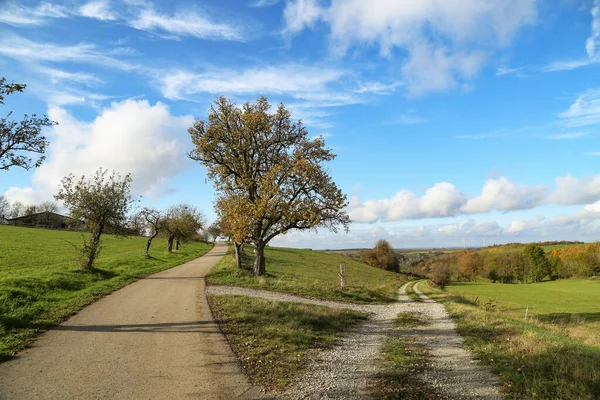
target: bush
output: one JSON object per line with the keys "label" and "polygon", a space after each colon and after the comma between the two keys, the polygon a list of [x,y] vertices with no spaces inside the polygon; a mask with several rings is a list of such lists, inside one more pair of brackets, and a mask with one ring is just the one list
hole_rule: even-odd
{"label": "bush", "polygon": [[443,263],[439,262],[436,262],[431,265],[430,270],[430,278],[433,283],[437,286],[443,289],[449,281],[450,275],[450,269],[448,264]]}
{"label": "bush", "polygon": [[386,240],[379,240],[374,249],[366,250],[362,251],[360,255],[362,261],[371,266],[389,271],[399,272],[399,265],[396,253],[391,246]]}

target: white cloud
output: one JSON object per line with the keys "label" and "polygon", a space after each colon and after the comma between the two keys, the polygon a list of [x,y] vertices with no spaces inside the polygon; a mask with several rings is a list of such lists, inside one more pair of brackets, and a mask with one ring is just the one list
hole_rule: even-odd
{"label": "white cloud", "polygon": [[71,72],[55,68],[48,67],[44,66],[36,65],[35,70],[46,75],[50,78],[51,82],[55,84],[57,83],[68,82],[83,84],[87,86],[97,86],[103,83],[102,79],[93,74],[80,72]]}
{"label": "white cloud", "polygon": [[522,26],[536,22],[536,0],[511,0],[499,2],[494,0],[456,0],[448,1],[424,0],[411,2],[391,0],[332,0],[328,7],[322,7],[317,0],[294,0],[288,2],[284,14],[286,25],[285,34],[293,34],[314,26],[320,20],[329,26],[332,49],[340,54],[345,54],[350,47],[377,45],[384,56],[393,59],[393,49],[400,49],[408,55],[402,69],[407,79],[407,90],[413,94],[444,90],[462,86],[472,78],[482,67],[488,54],[499,47],[507,45]]}
{"label": "white cloud", "polygon": [[567,133],[558,134],[547,136],[547,139],[556,140],[564,140],[581,138],[586,136],[590,133],[588,132],[571,132]]}
{"label": "white cloud", "polygon": [[595,59],[597,47],[600,42],[600,1],[596,0],[591,10],[592,20],[591,35],[586,41],[585,46],[587,54],[590,59]]}
{"label": "white cloud", "polygon": [[43,2],[34,8],[31,8],[13,3],[5,3],[0,10],[0,22],[6,23],[12,25],[40,25],[46,23],[49,18],[64,18],[68,16],[69,12],[66,7],[49,3]]}
{"label": "white cloud", "polygon": [[[473,197],[467,197],[454,185],[447,182],[437,183],[430,188],[421,196],[405,189],[401,190],[392,197],[384,199],[370,199],[362,202],[357,194],[351,198],[347,210],[353,222],[373,223],[379,221],[385,222],[434,218],[440,218],[470,214],[481,214],[493,211],[509,211],[526,210],[550,204],[567,205],[582,205],[594,203],[600,200],[600,175],[583,178],[576,178],[570,175],[555,178],[555,187],[541,185],[531,186],[515,183],[502,176],[488,179],[483,186],[480,195]],[[519,223],[511,229],[516,230]]]}
{"label": "white cloud", "polygon": [[257,0],[249,4],[250,8],[251,7],[259,8],[272,6],[277,4],[278,2],[279,4],[279,0]]}
{"label": "white cloud", "polygon": [[338,82],[347,72],[339,69],[326,67],[295,64],[261,67],[239,70],[215,70],[202,73],[192,73],[184,71],[169,72],[165,75],[159,78],[162,82],[162,91],[164,96],[171,99],[182,99],[197,93],[226,94],[286,94],[298,99],[315,100],[329,99],[334,95],[328,92],[328,85]]}
{"label": "white cloud", "polygon": [[461,209],[467,213],[484,213],[493,210],[507,211],[514,210],[520,210],[533,208],[541,204],[549,192],[549,188],[544,186],[529,187],[525,185],[519,185],[514,183],[503,177],[492,179],[488,179],[484,185],[480,195],[467,201]]}
{"label": "white cloud", "polygon": [[164,38],[178,38],[181,36],[188,36],[209,39],[217,39],[243,41],[245,38],[245,28],[239,24],[229,24],[221,22],[217,22],[210,19],[205,15],[193,10],[180,11],[171,16],[157,13],[151,6],[145,6],[134,19],[130,21],[130,25],[136,29],[151,32],[164,32],[173,36]]}
{"label": "white cloud", "polygon": [[499,67],[501,68],[497,68],[496,76],[502,76],[504,75],[515,74],[521,71],[524,68],[509,68]]}
{"label": "white cloud", "polygon": [[556,189],[549,198],[548,202],[565,205],[588,204],[600,200],[600,175],[583,178],[576,178],[569,174],[564,177],[558,177],[555,179]]}
{"label": "white cloud", "polygon": [[593,90],[589,90],[580,95],[575,102],[571,105],[567,111],[559,114],[560,118],[564,119],[566,126],[570,127],[585,126],[600,123],[600,90],[597,89]]}
{"label": "white cloud", "polygon": [[597,56],[597,48],[600,43],[600,0],[594,0],[594,4],[590,12],[592,18],[591,29],[591,33],[585,43],[585,49],[588,57],[574,60],[558,61],[553,62],[546,66],[541,68],[542,72],[566,71],[575,69],[597,63],[599,60]]}
{"label": "white cloud", "polygon": [[193,120],[192,117],[175,117],[171,115],[167,106],[161,103],[151,105],[146,101],[128,100],[120,103],[113,103],[110,108],[104,109],[93,122],[83,122],[76,119],[66,110],[53,106],[49,108],[48,114],[51,119],[61,123],[47,132],[51,142],[47,161],[35,171],[32,177],[31,185],[22,188],[12,187],[5,193],[8,199],[32,203],[51,198],[63,177],[72,172],[77,178],[83,174],[91,175],[99,167],[117,171],[123,175],[131,172],[133,180],[133,190],[136,194],[153,195],[160,193],[168,184],[171,178],[184,167],[184,160],[182,140],[186,130]]}
{"label": "white cloud", "polygon": [[99,0],[95,1],[91,1],[81,6],[79,10],[79,14],[84,17],[93,18],[104,21],[109,21],[117,19],[116,14],[112,11],[111,6],[106,0]]}
{"label": "white cloud", "polygon": [[456,215],[467,198],[452,184],[445,182],[441,182],[436,184],[427,190],[423,196],[419,197],[415,194],[407,190],[402,190],[390,199],[376,200],[368,200],[363,203],[358,197],[354,197],[349,201],[348,212],[351,219],[356,222],[394,221],[412,219],[432,218],[439,217],[446,217]]}
{"label": "white cloud", "polygon": [[63,45],[47,42],[35,42],[20,36],[14,35],[7,35],[0,38],[0,54],[17,60],[23,62],[41,61],[50,62],[76,62],[96,65],[98,64],[109,67],[127,70],[133,70],[135,66],[123,61],[122,57],[116,58],[111,56],[110,52],[106,52],[99,49],[93,44],[88,44],[84,43],[73,45]]}

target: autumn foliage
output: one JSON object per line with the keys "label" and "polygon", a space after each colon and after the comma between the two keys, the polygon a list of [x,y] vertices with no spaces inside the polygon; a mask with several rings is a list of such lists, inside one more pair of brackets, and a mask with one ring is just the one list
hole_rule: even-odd
{"label": "autumn foliage", "polygon": [[362,261],[374,267],[390,271],[397,272],[399,271],[399,265],[396,253],[391,246],[386,240],[379,240],[374,249],[364,250],[361,252],[360,257]]}
{"label": "autumn foliage", "polygon": [[480,250],[463,251],[445,254],[420,263],[420,274],[427,276],[440,286],[444,285],[446,281],[472,281],[478,277],[489,278],[492,282],[509,283],[532,283],[548,280],[576,277],[582,278],[600,275],[600,243],[596,243],[553,250],[549,253],[545,252],[543,247],[535,243],[524,245],[511,245],[488,248]]}

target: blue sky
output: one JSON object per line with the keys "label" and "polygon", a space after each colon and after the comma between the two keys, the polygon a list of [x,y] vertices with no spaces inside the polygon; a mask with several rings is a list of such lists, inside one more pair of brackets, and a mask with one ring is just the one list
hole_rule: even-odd
{"label": "blue sky", "polygon": [[348,196],[348,211],[353,221],[349,234],[297,232],[278,238],[274,245],[321,248],[365,247],[384,237],[397,247],[430,247],[489,244],[502,242],[565,239],[597,240],[600,233],[600,189],[598,127],[600,120],[600,1],[542,0],[423,0],[418,2],[393,0],[278,0],[179,2],[94,0],[90,1],[20,2],[0,1],[0,75],[28,85],[26,92],[8,97],[2,113],[46,113],[60,124],[47,130],[51,145],[45,165],[34,171],[9,170],[0,176],[0,190],[9,200],[32,204],[51,199],[62,176],[88,174],[101,166],[133,175],[135,193],[143,195],[143,204],[164,208],[183,201],[197,205],[211,220],[214,193],[203,168],[185,158],[190,145],[187,129],[195,117],[205,118],[211,101],[223,94],[240,103],[264,95],[274,104],[283,101],[307,126],[312,136],[323,135],[339,157],[329,165],[333,178]]}

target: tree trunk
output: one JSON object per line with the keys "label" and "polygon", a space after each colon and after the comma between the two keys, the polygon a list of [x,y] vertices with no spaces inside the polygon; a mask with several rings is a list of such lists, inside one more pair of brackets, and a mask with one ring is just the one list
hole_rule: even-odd
{"label": "tree trunk", "polygon": [[264,247],[264,243],[260,242],[255,243],[254,254],[255,255],[253,268],[253,272],[255,276],[263,276],[266,272],[265,264]]}
{"label": "tree trunk", "polygon": [[154,238],[157,236],[158,232],[159,231],[155,231],[155,233],[151,236],[148,238],[144,254],[145,257],[149,258],[149,250],[151,246],[151,244]]}
{"label": "tree trunk", "polygon": [[180,244],[180,243],[179,239],[176,239],[176,250],[179,250]]}
{"label": "tree trunk", "polygon": [[174,234],[170,234],[168,238],[168,252],[171,253],[172,253],[173,249],[173,242],[175,238],[175,236]]}
{"label": "tree trunk", "polygon": [[238,243],[234,241],[235,254],[236,262],[237,267],[241,269],[242,267],[242,254],[241,256],[242,250],[242,244],[238,244]]}
{"label": "tree trunk", "polygon": [[92,270],[94,262],[98,255],[98,250],[100,243],[100,239],[102,232],[103,227],[100,225],[100,229],[92,234],[92,239],[90,245],[88,249],[86,268]]}

